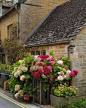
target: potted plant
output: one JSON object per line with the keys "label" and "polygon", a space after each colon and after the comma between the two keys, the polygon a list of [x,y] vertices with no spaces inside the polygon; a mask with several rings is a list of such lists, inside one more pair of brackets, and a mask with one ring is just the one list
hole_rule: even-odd
{"label": "potted plant", "polygon": [[66,103],[71,103],[77,100],[78,99],[77,92],[77,88],[74,86],[70,86],[59,84],[61,85],[56,88],[53,87],[52,90],[52,94],[50,95],[51,105],[55,107]]}

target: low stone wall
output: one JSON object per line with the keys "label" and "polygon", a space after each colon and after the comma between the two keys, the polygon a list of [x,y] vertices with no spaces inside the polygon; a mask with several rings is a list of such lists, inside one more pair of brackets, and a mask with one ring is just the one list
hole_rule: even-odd
{"label": "low stone wall", "polygon": [[51,105],[55,107],[66,103],[71,103],[79,99],[77,98],[79,97],[74,96],[76,97],[71,97],[68,99],[67,99],[64,97],[58,97],[51,94],[50,97]]}

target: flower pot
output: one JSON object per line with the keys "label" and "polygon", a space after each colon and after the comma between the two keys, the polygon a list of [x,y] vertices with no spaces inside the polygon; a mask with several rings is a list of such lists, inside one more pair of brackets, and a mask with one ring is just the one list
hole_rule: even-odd
{"label": "flower pot", "polygon": [[2,87],[4,86],[4,82],[8,79],[9,79],[9,74],[1,73],[0,84],[1,88]]}
{"label": "flower pot", "polygon": [[64,97],[58,97],[51,94],[50,97],[51,105],[55,107],[66,103],[71,103],[79,99],[77,98],[79,97],[73,96],[75,97],[71,97],[68,99]]}

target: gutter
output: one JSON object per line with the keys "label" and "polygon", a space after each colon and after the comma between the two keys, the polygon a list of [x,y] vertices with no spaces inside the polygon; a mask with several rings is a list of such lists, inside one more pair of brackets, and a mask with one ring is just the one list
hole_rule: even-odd
{"label": "gutter", "polygon": [[19,37],[19,14],[17,4],[15,5],[15,9],[17,13],[17,40]]}
{"label": "gutter", "polygon": [[[0,19],[10,12],[13,8],[14,9],[16,4],[14,5],[7,11],[0,17]],[[19,4],[18,2],[17,4]]]}
{"label": "gutter", "polygon": [[[65,43],[69,43],[71,41],[62,41],[60,42],[53,43],[47,44],[49,43],[45,44],[36,45],[30,46],[29,46],[25,44],[23,46],[27,47],[28,48],[40,46],[44,46],[45,45],[45,46],[49,45],[60,44]],[[68,46],[69,46],[69,45],[68,44]]]}

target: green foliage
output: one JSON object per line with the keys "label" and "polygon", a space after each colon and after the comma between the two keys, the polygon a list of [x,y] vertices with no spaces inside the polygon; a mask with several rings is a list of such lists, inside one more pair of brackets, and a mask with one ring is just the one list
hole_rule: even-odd
{"label": "green foliage", "polygon": [[70,64],[70,60],[67,58],[62,58],[62,60],[64,64],[65,65],[69,66]]}
{"label": "green foliage", "polygon": [[71,87],[65,86],[58,86],[58,88],[55,88],[54,91],[54,95],[61,97],[65,97],[69,99],[70,96],[76,96],[77,91],[76,88],[76,87],[69,86]]}
{"label": "green foliage", "polygon": [[9,72],[10,68],[10,65],[6,64],[4,64],[0,63],[0,70],[3,70],[5,74],[6,73],[10,73],[10,70]]}
{"label": "green foliage", "polygon": [[27,52],[24,46],[20,45],[19,40],[17,37],[16,27],[17,27],[16,23],[14,23],[11,28],[11,32],[10,35],[11,33],[10,38],[6,38],[3,43],[4,44],[2,44],[5,55],[7,55],[9,63],[9,64],[13,64],[14,63],[20,59],[21,59],[27,56]]}
{"label": "green foliage", "polygon": [[86,108],[86,98],[83,99],[84,98],[79,99],[77,99],[79,100],[70,104],[66,104],[55,107],[58,108]]}
{"label": "green foliage", "polygon": [[[10,79],[8,81],[8,89],[12,92],[16,93],[15,89],[15,85],[20,85],[20,90],[22,90],[24,94],[26,94],[30,96],[31,97],[33,92],[32,87],[32,75],[30,71],[31,62],[33,59],[34,58],[30,55],[27,56],[29,57],[22,59],[24,60],[20,60],[13,64],[10,68],[11,72],[12,70],[12,75]],[[18,78],[16,78],[14,74],[24,66],[26,66],[28,68],[27,72],[23,72],[23,70],[21,75],[22,75],[26,76],[25,77],[24,81],[21,81],[20,78],[22,76],[18,76]],[[19,67],[20,65],[20,69],[18,69]]]}

